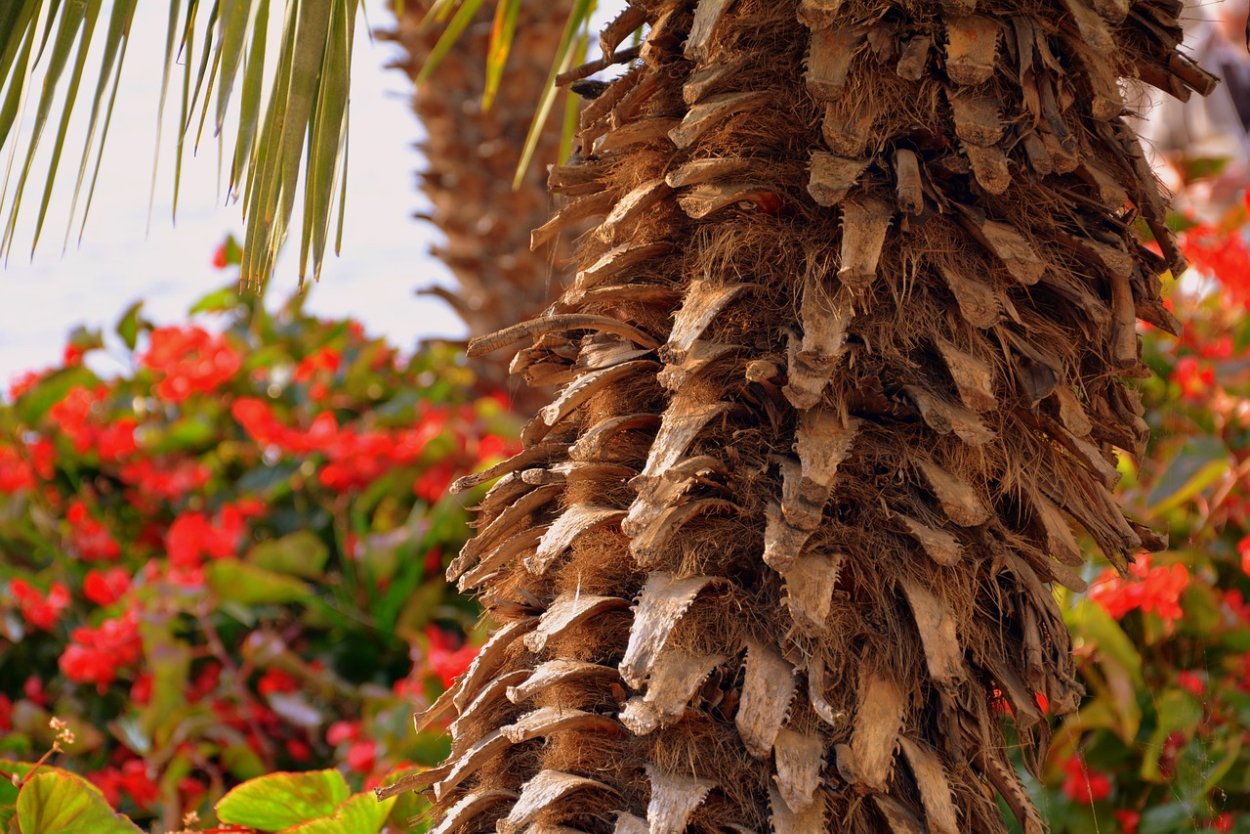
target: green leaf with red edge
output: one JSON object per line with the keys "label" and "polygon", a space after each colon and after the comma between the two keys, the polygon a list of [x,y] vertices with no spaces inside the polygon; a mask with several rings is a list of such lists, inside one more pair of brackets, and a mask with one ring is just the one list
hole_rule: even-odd
{"label": "green leaf with red edge", "polygon": [[22,786],[17,799],[17,820],[20,834],[125,834],[140,834],[141,830],[127,818],[114,812],[99,789],[80,776],[54,768],[41,768]]}
{"label": "green leaf with red edge", "polygon": [[300,773],[274,773],[245,782],[228,792],[215,806],[216,815],[222,822],[253,827],[268,832],[280,831],[314,820],[331,816],[351,793],[343,775],[334,769]]}
{"label": "green leaf with red edge", "polygon": [[371,793],[355,794],[343,802],[330,817],[311,821],[286,829],[282,834],[376,834],[385,823],[395,802],[394,798],[380,801]]}
{"label": "green leaf with red edge", "polygon": [[1158,515],[1183,504],[1219,480],[1229,470],[1230,458],[1228,447],[1218,437],[1200,436],[1189,439],[1171,460],[1151,489],[1146,501],[1151,515]]}

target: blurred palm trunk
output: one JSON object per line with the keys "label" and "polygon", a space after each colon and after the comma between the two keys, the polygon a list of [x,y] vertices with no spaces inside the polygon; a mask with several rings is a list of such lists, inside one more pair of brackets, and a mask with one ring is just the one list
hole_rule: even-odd
{"label": "blurred palm trunk", "polygon": [[[561,264],[568,260],[570,234],[543,252],[530,251],[530,232],[547,221],[553,204],[546,187],[547,166],[557,161],[561,129],[558,106],[547,124],[536,153],[518,189],[511,187],[520,154],[568,15],[570,0],[524,3],[502,86],[489,110],[482,109],[487,51],[491,33],[492,4],[486,4],[425,84],[414,83],[444,28],[436,25],[421,31],[420,23],[432,3],[428,0],[408,0],[393,32],[382,33],[403,47],[408,57],[394,65],[414,79],[412,106],[427,135],[420,147],[429,165],[419,175],[420,186],[432,206],[429,215],[420,215],[440,229],[445,239],[432,253],[447,264],[458,285],[454,288],[430,287],[422,291],[442,297],[463,319],[471,336],[492,332],[542,312],[562,290]],[[487,384],[504,387],[508,377],[506,359],[477,360],[476,370]],[[514,407],[521,413],[530,413],[546,399],[542,392],[511,386]]]}

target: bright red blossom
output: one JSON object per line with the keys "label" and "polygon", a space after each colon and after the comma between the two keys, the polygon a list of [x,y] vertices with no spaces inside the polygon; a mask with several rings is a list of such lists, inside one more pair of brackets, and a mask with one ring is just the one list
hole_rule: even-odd
{"label": "bright red blossom", "polygon": [[138,661],[142,653],[142,644],[138,632],[138,621],[134,612],[128,612],[120,617],[104,621],[96,628],[82,627],[74,629],[71,642],[60,656],[59,667],[66,677],[77,683],[94,683],[101,692],[116,679],[119,670]]}
{"label": "bright red blossom", "polygon": [[437,676],[445,689],[452,686],[456,678],[468,668],[478,653],[478,648],[468,644],[457,646],[457,642],[448,634],[435,626],[431,625],[424,630],[430,646],[426,657],[428,670]]}
{"label": "bright red blossom", "polygon": [[91,515],[85,503],[79,499],[70,504],[65,517],[71,526],[71,541],[81,558],[88,561],[116,560],[120,555],[120,547],[106,527]]}
{"label": "bright red blossom", "polygon": [[179,404],[196,393],[210,393],[235,376],[241,365],[241,358],[220,334],[215,336],[197,326],[175,327],[155,328],[151,334],[150,349],[141,359],[144,366],[154,371],[160,380],[155,389],[159,397]]}
{"label": "bright red blossom", "polygon": [[377,749],[376,742],[369,740],[364,740],[351,743],[345,756],[348,767],[361,774],[371,773],[376,763]]}
{"label": "bright red blossom", "polygon": [[1105,570],[1090,587],[1088,596],[1117,620],[1136,609],[1157,614],[1169,624],[1183,615],[1179,599],[1191,580],[1188,568],[1182,564],[1152,567],[1150,554],[1139,554],[1129,569],[1129,576],[1121,578],[1113,569]]}
{"label": "bright red blossom", "polygon": [[1135,811],[1124,809],[1113,811],[1113,816],[1119,825],[1121,834],[1136,834],[1140,820],[1140,814]]}
{"label": "bright red blossom", "polygon": [[88,774],[88,779],[97,786],[113,806],[119,805],[122,798],[128,799],[139,807],[150,808],[159,797],[159,788],[153,779],[148,775],[145,763],[140,759],[130,759],[117,768],[110,767]]}
{"label": "bright red blossom", "polygon": [[1107,798],[1111,792],[1111,782],[1107,775],[1090,769],[1081,757],[1075,755],[1062,765],[1066,777],[1061,789],[1065,796],[1073,802],[1089,805]]}
{"label": "bright red blossom", "polygon": [[9,494],[31,488],[35,485],[34,471],[31,465],[19,455],[18,450],[10,446],[0,446],[0,494]]}
{"label": "bright red blossom", "polygon": [[54,627],[63,612],[71,603],[70,593],[63,583],[53,583],[46,595],[22,579],[13,579],[9,585],[10,592],[16,600],[24,620],[34,628],[49,631]]}
{"label": "bright red blossom", "polygon": [[130,588],[131,580],[125,570],[119,567],[106,570],[89,570],[85,578],[83,588],[83,594],[90,601],[101,606],[108,606],[121,599]]}
{"label": "bright red blossom", "polygon": [[268,696],[275,694],[294,692],[298,690],[299,684],[292,676],[278,669],[268,669],[257,682],[257,690],[261,695]]}
{"label": "bright red blossom", "polygon": [[236,555],[246,528],[246,518],[237,506],[226,504],[211,520],[206,514],[198,512],[186,512],[176,518],[165,537],[165,544],[171,565],[176,568],[191,569],[200,567],[205,556],[215,559],[226,558]]}

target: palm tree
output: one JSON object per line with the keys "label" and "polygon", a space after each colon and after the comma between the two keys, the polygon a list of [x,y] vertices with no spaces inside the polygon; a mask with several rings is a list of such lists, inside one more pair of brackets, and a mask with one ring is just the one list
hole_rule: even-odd
{"label": "palm tree", "polygon": [[514,189],[512,181],[543,85],[569,14],[568,3],[519,3],[515,38],[507,58],[507,79],[484,105],[483,96],[488,84],[485,58],[491,46],[493,26],[489,8],[483,6],[460,38],[449,48],[427,80],[421,75],[443,34],[437,26],[424,25],[432,4],[407,2],[398,17],[395,29],[384,34],[405,49],[408,58],[395,64],[414,80],[413,108],[427,133],[421,148],[429,167],[420,174],[420,186],[433,207],[428,219],[445,235],[446,243],[433,251],[451,270],[459,286],[453,291],[430,289],[451,304],[474,336],[489,333],[540,313],[558,294],[561,281],[555,267],[570,255],[567,235],[556,252],[531,252],[528,231],[543,224],[553,211],[545,180],[546,167],[557,162],[561,131],[557,120],[547,119],[533,160]]}
{"label": "palm tree", "polygon": [[[498,628],[468,672],[421,720],[454,717],[449,762],[401,787],[428,787],[435,796],[439,831],[551,831],[1004,832],[1000,798],[1029,834],[1045,829],[1010,761],[1000,713],[1011,713],[1011,742],[1033,766],[1047,747],[1046,716],[1073,711],[1080,694],[1051,585],[1080,588],[1078,527],[1114,565],[1162,539],[1123,516],[1110,494],[1118,476],[1113,448],[1133,455],[1147,430],[1127,377],[1141,374],[1134,321],[1175,328],[1159,297],[1159,275],[1182,266],[1164,222],[1165,207],[1126,117],[1119,80],[1137,78],[1180,96],[1213,80],[1178,53],[1180,0],[872,4],[837,0],[635,0],[603,36],[604,54],[631,63],[581,114],[576,161],[550,172],[564,205],[534,236],[538,244],[589,216],[603,219],[578,247],[576,280],[549,313],[474,343],[478,354],[522,343],[513,365],[564,387],[523,431],[524,452],[458,487],[497,480],[481,503],[479,529],[449,573],[481,597]],[[636,56],[617,47],[638,28],[646,32]],[[1137,242],[1139,224],[1152,232],[1157,251]]]}
{"label": "palm tree", "polygon": [[[441,28],[430,25],[431,2],[407,3],[399,13],[395,29],[384,34],[405,49],[408,57],[396,65],[414,79],[413,108],[427,133],[421,148],[429,166],[420,174],[420,186],[432,206],[427,219],[441,231],[446,241],[432,252],[446,263],[457,283],[453,290],[435,286],[423,291],[443,298],[462,318],[472,336],[486,334],[541,313],[563,290],[562,266],[568,262],[573,231],[562,236],[552,248],[537,253],[529,248],[529,233],[549,218],[553,204],[546,187],[546,166],[558,162],[561,139],[560,120],[545,118],[532,161],[512,183],[552,58],[556,54],[570,10],[570,3],[516,3],[515,37],[506,56],[507,82],[490,91],[491,101],[483,101],[491,81],[485,59],[497,37],[489,7],[483,6],[431,71],[430,59],[444,37]],[[520,387],[512,392],[514,409],[529,416],[546,403],[546,389]],[[497,355],[476,360],[478,375],[497,387],[507,383],[507,360]]]}
{"label": "palm tree", "polygon": [[[1134,322],[1175,327],[1159,298],[1159,274],[1182,266],[1164,223],[1165,206],[1126,118],[1118,81],[1135,77],[1182,96],[1213,81],[1177,52],[1179,1],[887,5],[829,0],[634,0],[617,31],[647,26],[640,59],[582,114],[578,163],[552,171],[552,189],[572,196],[537,239],[588,213],[604,219],[581,243],[576,280],[549,315],[475,342],[476,353],[525,342],[516,364],[564,369],[565,389],[524,429],[525,452],[487,474],[499,478],[483,502],[478,532],[450,570],[501,625],[473,667],[423,721],[454,714],[451,758],[429,775],[443,831],[578,831],[1005,832],[996,795],[1030,834],[1046,828],[1006,753],[1002,711],[1026,763],[1036,766],[1047,745],[1046,716],[1074,711],[1081,695],[1051,584],[1082,589],[1076,523],[1115,565],[1162,540],[1124,517],[1110,493],[1118,478],[1114,448],[1134,455],[1146,435],[1139,401],[1123,378],[1142,374]],[[1138,220],[1152,231],[1161,255],[1137,242]]]}

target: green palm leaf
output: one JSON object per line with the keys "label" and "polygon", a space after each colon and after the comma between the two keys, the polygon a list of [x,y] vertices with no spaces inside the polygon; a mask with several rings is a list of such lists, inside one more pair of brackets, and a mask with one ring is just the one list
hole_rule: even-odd
{"label": "green palm leaf", "polygon": [[[180,100],[175,145],[174,208],[186,143],[196,148],[206,124],[220,140],[232,114],[239,123],[230,155],[229,196],[242,199],[247,227],[243,279],[255,287],[267,282],[290,225],[301,175],[305,178],[300,273],[319,275],[333,214],[341,215],[352,46],[360,0],[282,0],[284,17],[277,43],[277,67],[266,66],[271,0],[167,0],[169,13],[160,106],[161,115],[172,83],[179,83]],[[6,166],[0,198],[0,249],[7,257],[15,242],[23,201],[33,182],[43,180],[31,244],[33,251],[42,233],[75,105],[81,96],[90,100],[86,137],[78,160],[66,240],[81,204],[83,225],[89,213],[138,0],[9,0],[0,3],[0,147]],[[37,172],[36,156],[45,140],[52,146],[48,169]],[[23,129],[24,111],[34,114]]]}
{"label": "green palm leaf", "polygon": [[[229,159],[228,198],[242,200],[246,227],[242,279],[253,287],[266,283],[289,231],[302,177],[303,181],[300,276],[319,276],[328,244],[332,219],[337,212],[336,251],[341,240],[345,188],[351,54],[362,0],[167,0],[168,20],[158,118],[158,140],[171,84],[179,83],[180,99],[175,141],[173,203],[176,212],[185,147],[197,147],[207,124],[221,143],[230,117],[238,119]],[[91,100],[86,136],[78,161],[65,239],[67,245],[80,205],[79,240],[89,216],[138,0],[0,0],[0,151],[5,173],[0,184],[0,251],[7,257],[15,242],[24,198],[33,181],[42,181],[31,243],[32,253],[40,241],[75,105],[81,96]],[[487,82],[483,105],[489,106],[503,81],[522,3],[535,0],[431,0],[424,24],[444,27],[421,77],[424,82],[482,7],[493,10],[492,38],[486,59]],[[555,104],[558,75],[585,58],[595,0],[571,0],[569,16],[518,167],[518,181],[530,163],[542,129]],[[276,68],[269,64],[271,6],[281,3],[283,16],[276,51]],[[46,137],[52,148],[47,170],[36,172],[36,156]],[[576,104],[565,107],[565,133],[570,137]],[[34,113],[25,131],[21,129],[25,111]]]}

